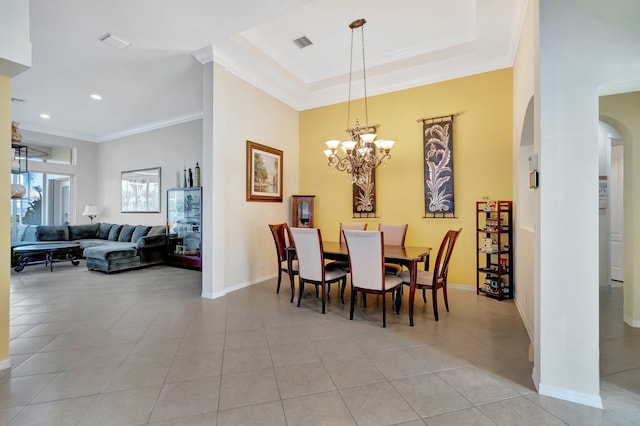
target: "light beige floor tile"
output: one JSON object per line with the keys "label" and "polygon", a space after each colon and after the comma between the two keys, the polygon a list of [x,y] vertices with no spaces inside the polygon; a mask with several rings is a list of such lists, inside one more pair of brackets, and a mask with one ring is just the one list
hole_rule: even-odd
{"label": "light beige floor tile", "polygon": [[267,328],[266,331],[269,344],[272,346],[285,343],[307,341],[309,340],[307,333],[309,331],[308,327],[296,325],[297,326],[288,326],[271,328]]}
{"label": "light beige floor tile", "polygon": [[509,386],[509,382],[500,379],[492,373],[473,367],[463,367],[455,369],[442,371],[435,373],[473,404],[477,405],[515,397],[519,395],[513,388]]}
{"label": "light beige floor tile", "polygon": [[148,423],[149,425],[158,426],[216,426],[218,413],[216,412],[212,412],[210,413],[203,414],[192,416],[188,416],[164,421]]}
{"label": "light beige floor tile", "polygon": [[314,347],[309,341],[295,341],[293,342],[271,344],[271,354],[274,367],[278,367],[307,363],[320,361],[320,357],[318,356]]}
{"label": "light beige floor tile", "polygon": [[16,338],[10,341],[10,345],[9,347],[11,355],[16,355],[33,354],[38,352],[56,338],[53,336],[42,336],[40,337],[32,337]]}
{"label": "light beige floor tile", "polygon": [[150,421],[158,421],[202,414],[212,412],[217,410],[220,385],[220,376],[215,377],[207,377],[184,382],[170,383],[164,385],[151,414]]}
{"label": "light beige floor tile", "polygon": [[329,425],[333,426],[346,425],[356,425],[355,421],[337,391],[333,391],[282,400],[288,426],[292,426],[299,425],[303,426],[322,425]]}
{"label": "light beige floor tile", "polygon": [[470,366],[470,362],[455,351],[451,345],[438,345],[434,346],[424,345],[419,346],[407,349],[407,350],[422,362],[426,364],[431,371],[437,371],[461,367]]}
{"label": "light beige floor tile", "polygon": [[273,369],[267,369],[263,370],[239,374],[226,375],[222,376],[220,392],[220,399],[219,408],[220,410],[250,405],[279,400],[280,396]]}
{"label": "light beige floor tile", "polygon": [[[29,330],[33,328],[34,327],[33,323],[28,325],[11,325],[9,328],[10,335],[10,339],[14,339],[20,336],[21,336]],[[29,336],[25,336],[23,337],[27,337]]]}
{"label": "light beige floor tile", "polygon": [[56,373],[52,374],[44,374],[25,377],[3,377],[0,381],[0,408],[7,408],[27,404],[50,383],[57,377]]}
{"label": "light beige floor tile", "polygon": [[128,359],[122,365],[118,367],[111,380],[105,388],[103,392],[112,392],[163,384],[170,368],[170,364],[166,362],[162,362],[144,359]]}
{"label": "light beige floor tile", "polygon": [[272,425],[274,426],[292,424],[290,421],[288,424],[283,411],[282,404],[279,400],[271,402],[221,411],[218,413],[217,426],[254,425]]}
{"label": "light beige floor tile", "polygon": [[257,329],[234,331],[227,331],[225,338],[225,343],[224,350],[241,349],[256,346],[267,346],[268,343],[265,330],[262,328]]}
{"label": "light beige floor tile", "polygon": [[221,351],[224,349],[225,332],[219,332],[219,333],[191,334],[185,335],[180,344],[178,351],[179,356],[189,353],[201,353]]}
{"label": "light beige floor tile", "polygon": [[481,411],[499,425],[504,426],[516,424],[523,426],[557,426],[561,426],[565,423],[555,417],[545,410],[524,397],[512,398],[514,399],[505,400],[483,405],[478,407]]}
{"label": "light beige floor tile", "polygon": [[367,425],[390,425],[420,419],[416,413],[393,387],[389,382],[384,383],[370,384],[344,389],[339,391],[349,410],[358,424]]}
{"label": "light beige floor tile", "polygon": [[0,425],[7,425],[11,419],[12,419],[25,407],[21,406],[17,406],[15,407],[0,409]]}
{"label": "light beige floor tile", "polygon": [[144,327],[121,327],[117,328],[113,328],[98,334],[92,343],[92,346],[107,346],[136,343],[140,341],[146,330]]}
{"label": "light beige floor tile", "polygon": [[319,357],[323,360],[335,359],[337,358],[354,356],[363,354],[363,350],[357,343],[353,336],[340,336],[336,337],[332,337],[319,339],[312,339],[311,342]]}
{"label": "light beige floor tile", "polygon": [[317,362],[308,364],[299,364],[291,366],[275,368],[275,372],[280,393],[282,399],[328,391],[336,389],[332,381],[322,362]]}
{"label": "light beige floor tile", "polygon": [[39,324],[34,326],[28,331],[22,334],[22,337],[54,336],[62,335],[71,331],[78,325],[74,322],[57,322],[53,323],[47,323]]}
{"label": "light beige floor tile", "polygon": [[72,361],[70,358],[70,353],[66,351],[57,351],[55,352],[36,353],[12,370],[11,374],[15,377],[63,371],[69,366]]}
{"label": "light beige floor tile", "polygon": [[61,373],[41,392],[32,400],[32,403],[38,403],[56,400],[78,397],[100,394],[105,386],[112,377],[116,367],[109,368],[85,370],[66,371]]}
{"label": "light beige floor tile", "polygon": [[75,425],[87,408],[94,400],[96,396],[75,398],[38,404],[29,405],[25,407],[8,423],[9,425],[24,426],[33,426],[40,425],[44,426],[55,425]]}
{"label": "light beige floor tile", "polygon": [[453,412],[447,413],[424,419],[424,420],[428,426],[461,426],[465,425],[472,426],[495,426],[496,424],[479,410],[474,407],[469,408]]}
{"label": "light beige floor tile", "polygon": [[376,383],[386,381],[384,376],[369,359],[364,356],[356,356],[352,357],[348,357],[328,360],[324,362],[325,367],[330,375],[336,387],[339,389],[365,384]]}
{"label": "light beige floor tile", "polygon": [[[16,368],[21,364],[32,356],[31,354],[26,354],[28,355],[12,355],[10,359],[11,361],[11,366],[12,368]],[[12,372],[8,372],[9,376]]]}
{"label": "light beige floor tile", "polygon": [[103,393],[96,397],[94,401],[78,422],[78,426],[91,425],[110,425],[119,426],[144,424],[147,420],[160,391],[160,386],[153,386],[149,387],[110,393]]}
{"label": "light beige floor tile", "polygon": [[246,372],[254,370],[261,370],[274,367],[271,358],[271,354],[268,347],[264,346],[241,349],[228,350],[224,351],[222,374],[230,374]]}
{"label": "light beige floor tile", "polygon": [[223,363],[223,351],[198,353],[194,352],[176,356],[172,364],[166,379],[167,383],[190,380],[199,378],[217,376],[221,375]]}
{"label": "light beige floor tile", "polygon": [[130,344],[124,344],[99,347],[91,347],[70,351],[70,356],[71,362],[67,368],[72,370],[81,369],[96,369],[120,365],[127,357],[134,346],[131,342]]}
{"label": "light beige floor tile", "polygon": [[59,335],[46,346],[42,350],[43,352],[68,350],[80,348],[85,348],[91,346],[96,337],[95,333],[86,331],[72,331],[70,333]]}
{"label": "light beige floor tile", "polygon": [[526,398],[566,423],[572,425],[590,426],[603,425],[622,425],[621,418],[610,411],[549,397],[542,396],[536,393],[536,394],[527,395]]}
{"label": "light beige floor tile", "polygon": [[428,366],[415,356],[407,349],[388,351],[369,354],[367,356],[383,375],[389,380],[428,373],[431,371]]}
{"label": "light beige floor tile", "polygon": [[391,383],[402,396],[421,417],[427,417],[471,407],[471,403],[435,374],[427,374],[390,381]]}

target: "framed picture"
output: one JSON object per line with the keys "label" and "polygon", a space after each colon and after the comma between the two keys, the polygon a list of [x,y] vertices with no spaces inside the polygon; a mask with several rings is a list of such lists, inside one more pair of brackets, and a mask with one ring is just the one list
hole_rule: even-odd
{"label": "framed picture", "polygon": [[159,213],[161,204],[160,196],[161,192],[161,167],[154,168],[126,171],[121,172],[121,213]]}
{"label": "framed picture", "polygon": [[247,175],[246,179],[247,191],[246,197],[247,201],[282,202],[283,197],[282,193],[283,159],[283,152],[273,148],[253,142],[247,140],[246,150],[247,160],[246,169]]}

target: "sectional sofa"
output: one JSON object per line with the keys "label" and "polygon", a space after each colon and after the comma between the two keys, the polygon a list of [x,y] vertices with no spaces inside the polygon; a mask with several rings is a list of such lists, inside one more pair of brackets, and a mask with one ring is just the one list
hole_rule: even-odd
{"label": "sectional sofa", "polygon": [[[25,245],[72,241],[79,243],[83,256],[86,260],[87,269],[108,273],[164,263],[166,258],[166,226],[122,225],[106,223],[97,223],[88,225],[38,226],[28,226],[21,230],[20,234],[12,244],[12,248]],[[12,251],[12,265],[16,260]]]}

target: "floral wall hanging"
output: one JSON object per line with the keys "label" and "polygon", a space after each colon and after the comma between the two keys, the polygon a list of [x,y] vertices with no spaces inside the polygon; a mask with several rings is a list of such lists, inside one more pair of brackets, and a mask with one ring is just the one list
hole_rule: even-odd
{"label": "floral wall hanging", "polygon": [[455,213],[453,163],[453,116],[446,116],[446,118],[440,118],[423,121],[424,149],[425,208],[425,217],[453,217]]}

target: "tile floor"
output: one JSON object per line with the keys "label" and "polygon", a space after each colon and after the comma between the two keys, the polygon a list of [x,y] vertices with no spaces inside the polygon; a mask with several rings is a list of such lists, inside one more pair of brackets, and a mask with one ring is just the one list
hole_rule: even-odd
{"label": "tile floor", "polygon": [[497,302],[468,291],[450,290],[451,313],[442,312],[440,322],[433,321],[430,305],[416,304],[416,327],[407,326],[406,302],[399,316],[388,314],[388,328],[380,328],[379,300],[370,296],[367,309],[357,308],[354,321],[348,321],[348,308],[333,297],[324,316],[310,291],[299,309],[290,304],[287,286],[276,296],[274,279],[212,301],[200,298],[200,273],[161,266],[109,275],[58,263],[53,273],[35,265],[11,276],[11,354],[13,367],[0,375],[0,424],[21,425],[316,425],[564,425],[640,425],[640,332],[621,323],[621,289],[602,289],[602,394],[605,411],[536,395],[530,376],[532,365],[527,359],[529,339],[512,301]]}

